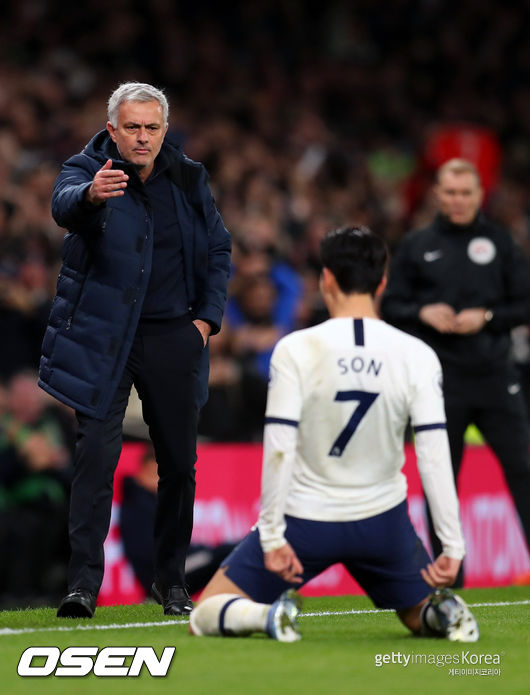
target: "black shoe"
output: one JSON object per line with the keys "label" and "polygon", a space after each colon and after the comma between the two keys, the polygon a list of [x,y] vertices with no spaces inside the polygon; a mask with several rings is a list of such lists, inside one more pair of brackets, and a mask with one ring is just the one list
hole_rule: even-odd
{"label": "black shoe", "polygon": [[176,585],[172,586],[165,593],[156,583],[152,583],[151,593],[154,599],[163,607],[165,615],[184,616],[189,616],[193,608],[193,604],[187,591],[184,587]]}
{"label": "black shoe", "polygon": [[75,589],[65,596],[61,602],[57,611],[57,617],[78,618],[92,618],[96,608],[96,596],[86,589]]}

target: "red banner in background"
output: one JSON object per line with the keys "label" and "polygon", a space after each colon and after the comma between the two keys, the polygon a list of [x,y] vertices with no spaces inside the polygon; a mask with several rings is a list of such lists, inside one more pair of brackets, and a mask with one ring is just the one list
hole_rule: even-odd
{"label": "red banner in background", "polygon": [[[518,574],[530,571],[530,562],[519,522],[499,464],[488,447],[468,445],[458,482],[462,521],[467,546],[466,567],[466,587],[509,585]],[[194,542],[214,545],[241,540],[258,518],[262,447],[258,444],[203,444],[198,447],[197,484],[193,538]],[[125,444],[115,478],[115,496],[110,533],[105,545],[106,563],[105,576],[99,599],[100,605],[135,603],[143,600],[144,595],[123,555],[119,532],[119,512],[123,476],[134,473],[145,448],[143,444]],[[406,446],[405,472],[409,484],[408,505],[412,521],[423,542],[429,547],[423,496],[413,446]],[[363,592],[341,566],[336,565],[308,584],[302,591],[305,595],[337,595]]]}

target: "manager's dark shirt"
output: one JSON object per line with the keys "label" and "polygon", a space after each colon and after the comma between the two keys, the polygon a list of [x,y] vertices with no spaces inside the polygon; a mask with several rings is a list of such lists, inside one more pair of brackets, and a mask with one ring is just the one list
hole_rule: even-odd
{"label": "manager's dark shirt", "polygon": [[185,285],[184,264],[181,233],[175,209],[175,203],[170,181],[167,175],[167,162],[159,154],[153,171],[144,184],[144,191],[147,198],[148,207],[154,223],[154,237],[152,267],[141,316],[142,319],[169,319],[184,315],[189,311]]}

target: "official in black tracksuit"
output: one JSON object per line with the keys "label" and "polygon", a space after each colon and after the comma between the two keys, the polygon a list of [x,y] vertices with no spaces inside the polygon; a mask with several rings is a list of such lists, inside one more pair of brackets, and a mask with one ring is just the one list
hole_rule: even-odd
{"label": "official in black tracksuit", "polygon": [[198,411],[206,398],[208,378],[208,336],[219,331],[227,294],[231,243],[208,186],[205,169],[166,141],[168,106],[164,94],[150,85],[126,82],[110,96],[107,128],[95,135],[83,151],[66,161],[53,189],[52,210],[57,224],[68,229],[64,242],[62,266],[42,348],[39,385],[49,393],[75,409],[79,425],[71,493],[69,530],[71,556],[68,573],[69,593],[58,608],[58,617],[92,617],[104,572],[103,546],[110,522],[114,474],[121,448],[123,419],[132,385],[137,388],[156,453],[159,476],[154,540],[155,574],[153,593],[168,615],[188,614],[193,606],[185,588],[185,560],[192,532]]}
{"label": "official in black tracksuit", "polygon": [[[469,162],[454,159],[444,164],[439,171],[435,190],[441,211],[429,226],[406,236],[395,253],[381,310],[385,320],[422,339],[435,350],[442,364],[447,423],[455,480],[460,467],[466,428],[471,422],[477,426],[501,463],[528,542],[530,538],[530,468],[528,448],[528,422],[518,377],[510,361],[510,328],[530,322],[530,267],[508,233],[486,219],[480,211],[482,192],[477,171]],[[434,555],[438,553],[439,544],[433,536]]]}

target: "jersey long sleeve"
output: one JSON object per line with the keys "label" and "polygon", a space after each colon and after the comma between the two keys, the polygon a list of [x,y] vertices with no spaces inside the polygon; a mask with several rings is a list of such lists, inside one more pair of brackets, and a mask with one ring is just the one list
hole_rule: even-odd
{"label": "jersey long sleeve", "polygon": [[421,430],[416,433],[415,444],[417,463],[423,487],[430,509],[436,534],[440,540],[445,555],[457,559],[463,559],[465,552],[465,545],[462,533],[459,514],[459,507],[451,464],[448,437],[445,429],[435,429],[431,430]]}
{"label": "jersey long sleeve", "polygon": [[294,426],[287,424],[270,423],[265,425],[264,437],[261,502],[261,510],[258,523],[259,527],[261,545],[264,552],[272,551],[283,546],[286,542],[284,535],[286,525],[284,516],[287,496],[294,464],[297,436],[297,430]]}

